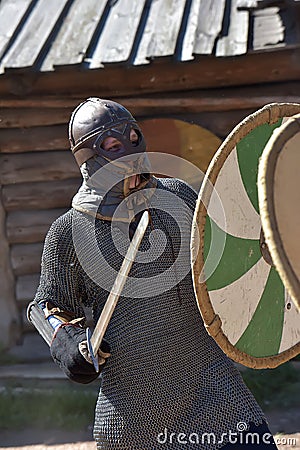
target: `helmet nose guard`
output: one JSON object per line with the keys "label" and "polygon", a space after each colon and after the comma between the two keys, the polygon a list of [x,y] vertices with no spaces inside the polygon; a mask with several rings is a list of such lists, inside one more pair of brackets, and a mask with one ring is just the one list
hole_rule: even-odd
{"label": "helmet nose guard", "polygon": [[[101,99],[96,97],[92,97],[79,104],[72,114],[69,123],[69,138],[71,149],[78,164],[80,166],[89,159],[100,153],[107,158],[112,160],[124,155],[143,152],[147,149],[142,132],[136,121],[128,110],[121,105],[113,101]],[[121,141],[124,151],[120,154],[115,154],[105,151],[101,148],[101,144],[105,138],[111,136]],[[132,144],[129,136],[131,127],[138,132],[139,139],[138,143]]]}

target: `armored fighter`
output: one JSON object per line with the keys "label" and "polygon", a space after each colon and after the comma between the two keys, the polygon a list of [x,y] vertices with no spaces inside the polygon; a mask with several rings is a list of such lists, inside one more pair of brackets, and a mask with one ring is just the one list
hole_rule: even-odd
{"label": "armored fighter", "polygon": [[[69,126],[70,146],[82,173],[83,183],[73,200],[71,209],[53,223],[47,235],[43,253],[40,283],[33,303],[29,306],[28,315],[49,345],[53,359],[74,382],[89,383],[98,377],[88,350],[85,328],[85,308],[92,308],[94,321],[97,322],[144,210],[149,213],[149,223],[98,352],[100,371],[100,388],[95,412],[94,435],[98,449],[151,450],[161,448],[171,449],[194,448],[213,450],[217,448],[242,448],[239,424],[246,424],[247,429],[264,435],[269,433],[264,415],[233,363],[221,350],[205,330],[195,299],[190,263],[190,235],[197,193],[180,179],[157,178],[152,175],[142,131],[130,112],[118,103],[93,97],[80,104],[72,114]],[[270,434],[269,443],[260,442],[255,448],[269,448],[272,438]]]}

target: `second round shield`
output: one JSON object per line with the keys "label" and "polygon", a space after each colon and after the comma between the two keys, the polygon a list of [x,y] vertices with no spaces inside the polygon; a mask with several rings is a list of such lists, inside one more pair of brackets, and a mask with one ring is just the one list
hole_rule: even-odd
{"label": "second round shield", "polygon": [[249,367],[258,368],[275,367],[300,353],[300,316],[274,265],[266,243],[262,226],[258,201],[257,181],[259,161],[265,147],[275,129],[281,126],[285,119],[300,112],[300,104],[270,104],[249,116],[236,127],[225,140],[213,158],[205,176],[196,207],[194,221],[195,225],[192,234],[192,251],[199,231],[200,239],[199,252],[193,254],[193,281],[199,308],[208,331],[226,354],[234,360]]}
{"label": "second round shield", "polygon": [[263,226],[267,243],[275,265],[282,279],[296,306],[300,311],[300,241],[299,237],[300,223],[300,182],[299,178],[300,156],[300,114],[291,118],[274,132],[263,152],[259,166],[259,202]]}

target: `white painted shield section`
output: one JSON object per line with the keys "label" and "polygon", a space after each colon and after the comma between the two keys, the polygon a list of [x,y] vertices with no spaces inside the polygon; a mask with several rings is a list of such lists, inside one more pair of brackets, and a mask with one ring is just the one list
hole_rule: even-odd
{"label": "white painted shield section", "polygon": [[221,289],[209,292],[211,302],[215,312],[219,315],[222,322],[222,330],[232,344],[235,345],[242,335],[250,322],[257,307],[264,291],[271,267],[261,258],[252,268],[236,281]]}
{"label": "white painted shield section", "polygon": [[[208,214],[217,224],[221,229],[236,237],[250,239],[259,239],[261,228],[261,222],[259,214],[257,213],[250,200],[244,186],[240,173],[236,149],[236,147],[230,154],[226,160],[219,174],[209,203]],[[226,224],[224,230],[224,225],[223,214],[220,214],[220,201],[225,212]]]}
{"label": "white painted shield section", "polygon": [[279,352],[282,352],[290,348],[296,344],[300,341],[300,312],[297,308],[295,304],[286,290],[285,291],[285,308],[283,330],[282,337]]}

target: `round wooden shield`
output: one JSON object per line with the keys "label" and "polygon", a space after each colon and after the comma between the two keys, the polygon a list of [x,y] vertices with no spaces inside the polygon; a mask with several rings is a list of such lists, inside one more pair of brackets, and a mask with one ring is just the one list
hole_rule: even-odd
{"label": "round wooden shield", "polygon": [[[271,256],[284,284],[300,312],[300,241],[299,237],[300,223],[300,181],[299,177],[300,159],[300,115],[295,115],[274,132],[264,150],[259,164],[258,185],[259,204],[265,237]],[[298,313],[299,323],[300,318]]]}
{"label": "round wooden shield", "polygon": [[[257,182],[259,159],[274,130],[279,127],[285,119],[300,112],[300,104],[275,104],[267,105],[245,119],[234,128],[215,154],[208,168],[199,194],[194,217],[194,227],[192,231],[192,259],[194,287],[200,311],[208,331],[226,354],[235,361],[252,368],[270,368],[275,367],[300,353],[300,324],[299,315],[273,264],[262,230],[258,200]],[[199,242],[199,251],[194,250]]]}

